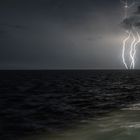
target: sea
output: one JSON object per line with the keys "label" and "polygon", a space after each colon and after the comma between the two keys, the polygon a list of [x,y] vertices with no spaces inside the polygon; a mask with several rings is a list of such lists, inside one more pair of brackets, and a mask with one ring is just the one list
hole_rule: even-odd
{"label": "sea", "polygon": [[140,140],[140,71],[138,70],[131,71],[127,70],[1,70],[0,73],[0,140]]}

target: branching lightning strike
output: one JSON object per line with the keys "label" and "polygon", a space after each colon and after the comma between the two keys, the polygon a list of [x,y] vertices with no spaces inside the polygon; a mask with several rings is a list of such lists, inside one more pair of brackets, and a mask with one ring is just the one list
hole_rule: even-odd
{"label": "branching lightning strike", "polygon": [[123,40],[123,47],[122,56],[123,62],[126,68],[127,70],[128,68],[128,66],[125,59],[125,55],[126,45],[127,40],[129,40],[130,36],[131,33],[128,31],[125,32],[129,35],[128,36],[127,38]]}
{"label": "branching lightning strike", "polygon": [[[126,31],[127,35],[127,36],[123,41],[122,52],[122,56],[123,64],[124,64],[126,69],[135,69],[135,65],[136,53],[136,48],[139,43],[140,43],[140,36],[138,32],[137,30],[136,32],[136,28],[133,26],[132,28]],[[124,6],[124,18],[125,20],[128,16],[128,10],[136,4],[136,3],[134,0],[129,6],[128,1],[129,0],[121,0],[121,2]],[[126,56],[125,54],[128,48],[127,41],[131,40],[129,41],[131,41],[130,46],[130,50],[128,51],[130,51],[128,55],[129,55],[130,64],[126,64],[128,63],[126,60]]]}

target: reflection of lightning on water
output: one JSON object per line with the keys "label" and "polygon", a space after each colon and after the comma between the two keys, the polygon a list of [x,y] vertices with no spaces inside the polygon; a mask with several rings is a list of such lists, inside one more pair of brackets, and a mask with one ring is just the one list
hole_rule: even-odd
{"label": "reflection of lightning on water", "polygon": [[[134,69],[135,67],[136,48],[137,46],[140,42],[140,36],[138,32],[136,31],[135,27],[130,28],[132,29],[126,31],[127,35],[128,35],[123,41],[123,45],[122,54],[123,64],[124,64],[126,69]],[[129,6],[128,3],[128,1],[127,0],[123,1],[121,0],[121,1],[124,5],[124,14],[125,12],[124,17],[124,19],[126,19],[128,15],[128,9],[134,6],[135,4],[134,0],[133,3],[132,2]],[[131,36],[132,40],[132,43],[131,41],[130,48],[129,57],[131,64],[130,62],[130,67],[129,64],[127,64],[125,56],[126,50],[128,48],[127,45],[126,46],[128,39],[129,41]]]}

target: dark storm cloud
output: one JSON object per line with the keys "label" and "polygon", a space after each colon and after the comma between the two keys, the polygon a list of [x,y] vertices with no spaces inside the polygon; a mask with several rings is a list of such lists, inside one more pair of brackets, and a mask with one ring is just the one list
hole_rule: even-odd
{"label": "dark storm cloud", "polygon": [[140,14],[140,5],[139,7],[138,5],[137,10],[135,13],[136,14]]}
{"label": "dark storm cloud", "polygon": [[135,27],[140,28],[140,6],[138,6],[137,11],[133,13],[133,15],[123,20],[122,25],[125,29],[132,29],[130,28]]}
{"label": "dark storm cloud", "polygon": [[6,29],[10,28],[23,30],[27,30],[29,28],[27,26],[21,25],[16,25],[4,23],[0,23],[0,28],[6,28]]}
{"label": "dark storm cloud", "polygon": [[18,64],[22,65],[26,68],[32,64],[36,64],[36,68],[40,68],[40,65],[45,65],[42,67],[49,68],[64,68],[68,67],[73,68],[77,68],[78,66],[87,68],[88,67],[97,68],[101,67],[103,68],[114,67],[114,60],[116,63],[116,58],[114,59],[114,55],[108,55],[108,52],[113,51],[114,44],[107,44],[106,38],[111,36],[112,41],[114,33],[116,34],[118,23],[121,21],[117,19],[120,15],[118,7],[120,6],[119,1],[113,0],[49,0],[0,0],[0,16],[1,20],[0,29],[0,62],[7,64],[15,64],[18,68]]}
{"label": "dark storm cloud", "polygon": [[127,18],[123,20],[122,26],[127,29],[131,29],[133,27],[140,27],[140,15],[134,15],[132,16]]}
{"label": "dark storm cloud", "polygon": [[1,31],[0,29],[0,39],[3,38],[7,38],[8,36],[8,32],[2,29]]}

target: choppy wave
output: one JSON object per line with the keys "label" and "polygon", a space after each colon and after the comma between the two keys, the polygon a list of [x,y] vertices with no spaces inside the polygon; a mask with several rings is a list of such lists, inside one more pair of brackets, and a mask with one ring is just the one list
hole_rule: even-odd
{"label": "choppy wave", "polygon": [[[57,133],[66,129],[74,126],[78,123],[88,123],[85,121],[91,118],[96,118],[101,119],[101,116],[108,113],[121,108],[126,108],[122,110],[139,110],[140,105],[136,104],[132,106],[128,106],[140,100],[140,93],[139,95],[140,87],[140,71],[1,71],[0,74],[0,132],[0,139],[12,140],[27,135],[33,135],[44,132],[51,133]],[[138,127],[138,124],[134,127]]]}

